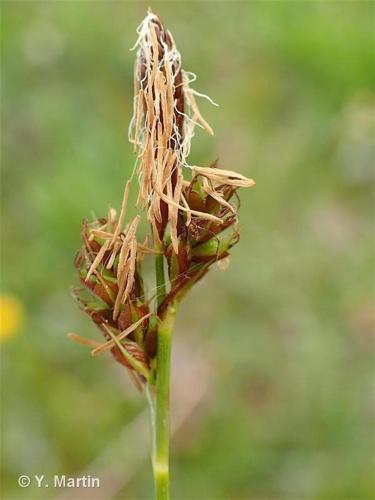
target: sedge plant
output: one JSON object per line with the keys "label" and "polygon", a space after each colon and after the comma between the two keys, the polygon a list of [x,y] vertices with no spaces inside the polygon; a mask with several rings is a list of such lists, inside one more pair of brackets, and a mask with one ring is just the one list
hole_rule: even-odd
{"label": "sedge plant", "polygon": [[[182,69],[181,57],[170,32],[165,29],[159,17],[150,11],[137,29],[138,36],[136,47],[134,111],[129,128],[129,140],[134,146],[139,189],[137,204],[140,213],[131,220],[127,219],[127,204],[132,181],[127,181],[120,211],[110,208],[107,214],[90,222],[84,220],[81,234],[83,244],[74,261],[82,287],[75,288],[73,292],[83,311],[88,314],[102,334],[103,340],[99,342],[71,334],[72,339],[89,346],[93,357],[108,351],[127,370],[137,388],[146,393],[150,409],[152,425],[152,462],[156,499],[163,500],[169,499],[169,399],[171,348],[176,311],[185,294],[204,277],[214,263],[227,267],[230,249],[239,241],[238,218],[238,188],[255,186],[255,182],[234,171],[219,169],[215,163],[209,167],[195,166],[188,163],[191,142],[196,125],[213,134],[212,129],[201,115],[195,97],[207,97],[190,88],[196,76]],[[143,263],[145,258],[154,258],[155,286],[146,290]],[[141,244],[137,238],[137,229],[142,215],[146,215],[150,228],[150,234]]]}

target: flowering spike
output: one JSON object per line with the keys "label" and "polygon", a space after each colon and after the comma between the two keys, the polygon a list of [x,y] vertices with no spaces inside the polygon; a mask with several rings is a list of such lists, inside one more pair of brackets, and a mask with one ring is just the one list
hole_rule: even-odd
{"label": "flowering spike", "polygon": [[[142,206],[148,208],[148,217],[154,229],[154,236],[161,242],[168,222],[170,226],[170,235],[175,252],[178,253],[178,227],[179,211],[192,212],[190,208],[184,205],[181,198],[183,182],[182,166],[187,166],[187,156],[190,150],[190,142],[193,135],[194,126],[200,123],[210,133],[214,133],[201,115],[196,104],[193,91],[189,87],[188,75],[182,71],[180,54],[169,31],[165,30],[158,16],[150,11],[138,29],[139,37],[135,47],[138,47],[135,76],[134,114],[130,127],[130,140],[138,151],[138,171],[140,182],[139,200]],[[195,215],[205,218],[212,219],[211,215],[193,210]]]}

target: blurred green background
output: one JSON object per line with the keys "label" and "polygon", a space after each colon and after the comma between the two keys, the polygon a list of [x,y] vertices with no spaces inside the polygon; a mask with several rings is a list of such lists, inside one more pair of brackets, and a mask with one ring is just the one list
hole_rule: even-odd
{"label": "blurred green background", "polygon": [[177,322],[174,356],[175,375],[174,406],[189,408],[172,442],[172,495],[174,499],[361,500],[374,498],[373,381],[373,207],[372,203],[374,116],[373,3],[361,2],[2,2],[1,28],[2,118],[2,298],[4,325],[2,355],[2,478],[4,499],[78,498],[78,492],[18,487],[19,474],[79,474],[105,469],[100,493],[87,489],[79,498],[151,499],[152,479],[148,455],[144,397],[131,386],[125,372],[108,357],[92,359],[88,350],[67,340],[67,331],[100,339],[89,320],[80,313],[68,290],[76,281],[72,262],[80,241],[80,221],[93,210],[98,215],[121,202],[123,185],[133,169],[134,158],[126,130],[132,113],[132,79],[135,31],[149,4],[164,19],[182,53],[184,68],[199,75],[194,87],[220,103],[219,109],[202,100],[201,111],[216,131],[213,139],[198,130],[192,146],[191,163],[206,165],[218,157],[223,168],[235,169],[257,180],[256,189],[241,192],[241,243],[234,249],[228,271],[213,270],[182,304]]}

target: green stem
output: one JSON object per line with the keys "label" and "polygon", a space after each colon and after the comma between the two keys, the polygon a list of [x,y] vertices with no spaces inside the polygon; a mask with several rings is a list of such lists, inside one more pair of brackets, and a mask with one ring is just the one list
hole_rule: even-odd
{"label": "green stem", "polygon": [[[170,369],[171,349],[172,333],[176,312],[175,305],[171,304],[161,319],[158,326],[157,339],[156,372],[156,380],[154,388],[150,383],[147,387],[147,392],[150,408],[152,428],[152,439],[153,443],[152,460],[156,500],[169,500],[169,403]],[[161,306],[166,294],[166,289],[164,269],[164,256],[162,253],[155,256],[156,281],[158,293],[157,306]]]}
{"label": "green stem", "polygon": [[157,346],[157,364],[156,387],[155,426],[155,433],[153,463],[156,497],[157,500],[169,500],[169,398],[170,376],[170,365],[172,332],[174,323],[176,310],[174,305],[171,305],[167,312],[158,329]]}

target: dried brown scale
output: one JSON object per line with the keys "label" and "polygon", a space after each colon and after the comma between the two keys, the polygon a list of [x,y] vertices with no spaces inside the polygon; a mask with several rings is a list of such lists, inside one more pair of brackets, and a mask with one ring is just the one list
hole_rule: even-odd
{"label": "dried brown scale", "polygon": [[[181,137],[183,139],[183,126],[184,120],[183,115],[185,106],[184,105],[184,98],[182,82],[181,63],[178,65],[172,63],[173,83],[173,96],[177,112],[174,113],[174,119]],[[165,31],[160,19],[156,18],[151,21],[151,22],[155,27],[156,36],[158,44],[158,60],[160,63],[163,59],[164,45],[166,44],[169,50],[172,50],[173,46],[173,41],[168,31]],[[140,78],[142,90],[145,90],[147,86],[147,82],[146,69],[147,65],[144,56],[141,55],[141,59],[139,63],[141,68]],[[176,138],[173,134],[169,140],[169,146],[173,149],[178,147]],[[166,71],[164,63],[160,68],[165,78],[166,76]],[[162,109],[160,109],[160,123],[164,126]],[[145,113],[148,109],[144,106]],[[153,56],[154,56],[152,47],[151,52]],[[153,88],[153,96],[155,92]]]}

